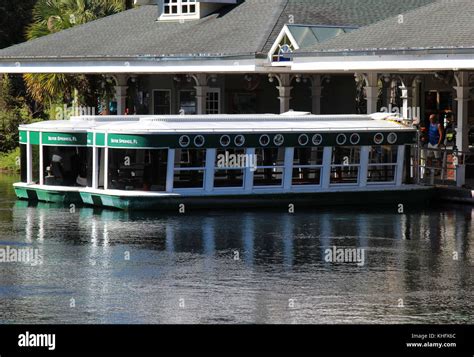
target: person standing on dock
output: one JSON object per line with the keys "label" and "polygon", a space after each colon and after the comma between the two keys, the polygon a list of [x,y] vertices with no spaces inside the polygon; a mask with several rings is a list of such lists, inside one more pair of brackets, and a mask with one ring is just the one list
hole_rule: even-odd
{"label": "person standing on dock", "polygon": [[428,130],[428,146],[427,144],[428,150],[428,166],[432,166],[432,159],[433,155],[436,160],[435,165],[439,165],[439,160],[441,157],[441,153],[439,149],[443,140],[443,130],[441,125],[439,124],[437,114],[432,114],[429,118],[430,123]]}
{"label": "person standing on dock", "polygon": [[[431,114],[429,118],[430,123],[428,131],[428,148],[431,149],[438,149],[440,146],[442,142],[443,136],[443,131],[441,126],[438,122],[437,117],[435,114]],[[435,158],[439,158],[439,152],[435,152]]]}

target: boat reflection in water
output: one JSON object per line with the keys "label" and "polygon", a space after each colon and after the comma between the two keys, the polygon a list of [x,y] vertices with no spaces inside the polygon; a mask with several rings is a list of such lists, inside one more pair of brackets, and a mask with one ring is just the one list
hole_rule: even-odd
{"label": "boat reflection in water", "polygon": [[[3,285],[13,284],[15,289],[0,296],[1,312],[7,303],[10,315],[3,317],[4,322],[131,323],[446,323],[473,323],[474,279],[472,275],[473,209],[466,207],[447,207],[437,210],[406,212],[371,210],[297,211],[294,215],[278,212],[214,212],[173,215],[105,210],[40,203],[33,204],[18,200],[13,207],[13,239],[0,232],[0,240],[28,243],[42,251],[44,264],[34,268],[24,265],[1,265]],[[364,265],[328,262],[325,258],[327,250],[334,247],[363,249],[365,253]]]}

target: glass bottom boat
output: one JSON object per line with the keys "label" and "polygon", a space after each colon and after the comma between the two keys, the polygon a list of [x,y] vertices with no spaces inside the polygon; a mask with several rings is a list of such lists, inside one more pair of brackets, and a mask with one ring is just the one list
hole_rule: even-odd
{"label": "glass bottom boat", "polygon": [[398,119],[382,113],[367,115],[311,115],[307,113],[290,112],[280,115],[132,116],[119,117],[93,116],[74,117],[67,121],[49,121],[20,126],[21,166],[21,182],[13,184],[18,198],[68,204],[75,203],[128,210],[175,210],[181,212],[189,208],[211,209],[257,207],[286,208],[293,206],[378,205],[428,202],[433,196],[433,189],[410,183],[410,145],[416,144],[416,129]]}

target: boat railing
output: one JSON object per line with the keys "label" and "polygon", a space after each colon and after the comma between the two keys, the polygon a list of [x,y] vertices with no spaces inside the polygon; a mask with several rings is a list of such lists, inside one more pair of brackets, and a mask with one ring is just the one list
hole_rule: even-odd
{"label": "boat railing", "polygon": [[432,186],[456,186],[461,187],[466,185],[471,187],[474,182],[474,152],[466,152],[460,151],[453,147],[429,148],[423,145],[416,145],[412,147],[410,162],[410,176],[412,180],[418,184]]}

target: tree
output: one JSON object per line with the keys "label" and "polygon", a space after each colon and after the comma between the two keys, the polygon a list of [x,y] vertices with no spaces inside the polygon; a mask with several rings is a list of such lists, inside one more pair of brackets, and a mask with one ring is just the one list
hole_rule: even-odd
{"label": "tree", "polygon": [[0,99],[0,152],[8,152],[17,147],[18,141],[18,126],[32,121],[30,111],[24,97],[17,95],[13,88],[13,80],[8,76],[4,75],[0,82],[2,95]]}
{"label": "tree", "polygon": [[[28,40],[34,39],[70,28],[107,16],[126,10],[127,4],[125,0],[38,0],[33,10],[33,22],[26,30]],[[63,74],[25,74],[24,77],[28,92],[33,99],[45,105],[50,105],[54,102],[70,102],[72,99],[76,90],[79,94],[76,99],[82,102],[78,104],[90,104],[90,93],[96,93],[101,88],[91,89],[90,86],[97,82],[102,82],[91,76]]]}
{"label": "tree", "polygon": [[0,0],[0,49],[25,41],[25,27],[31,22],[32,14],[32,9],[37,0],[24,0],[18,1]]}

